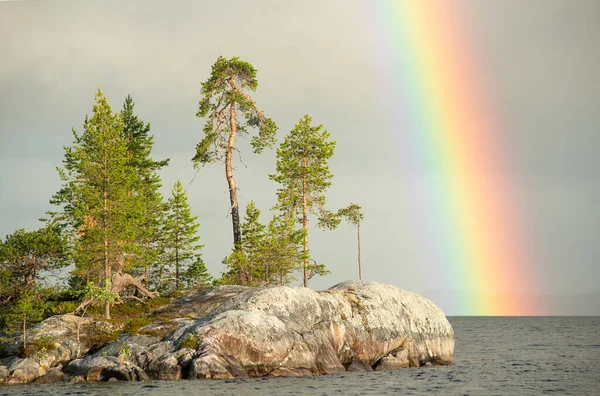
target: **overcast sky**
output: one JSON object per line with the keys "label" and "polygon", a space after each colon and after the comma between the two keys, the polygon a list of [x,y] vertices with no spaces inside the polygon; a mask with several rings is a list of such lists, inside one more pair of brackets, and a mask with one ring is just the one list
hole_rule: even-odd
{"label": "overcast sky", "polygon": [[[213,276],[223,271],[221,261],[229,252],[232,242],[225,171],[217,164],[203,168],[196,178],[190,159],[202,134],[203,120],[196,117],[201,82],[208,77],[211,66],[219,55],[240,57],[257,67],[259,84],[254,100],[280,127],[280,141],[305,113],[324,126],[339,144],[330,165],[335,177],[327,199],[332,210],[354,201],[365,207],[362,239],[365,278],[390,283],[409,290],[436,296],[449,292],[468,292],[433,274],[442,263],[422,262],[431,241],[416,232],[424,214],[405,197],[418,193],[420,184],[428,177],[424,170],[405,168],[412,148],[398,146],[397,131],[385,112],[382,73],[390,69],[380,51],[394,50],[377,41],[381,27],[371,2],[339,1],[40,1],[0,2],[0,233],[2,237],[21,227],[36,229],[45,211],[51,208],[48,200],[62,185],[54,168],[61,165],[64,145],[72,144],[71,127],[81,132],[85,116],[91,112],[95,90],[100,84],[114,110],[119,110],[127,93],[134,97],[137,115],[152,124],[156,159],[171,158],[171,165],[161,173],[166,196],[178,177],[188,190],[193,213],[199,217],[205,261]],[[499,131],[509,180],[515,191],[535,283],[531,289],[517,292],[541,295],[571,295],[600,292],[600,160],[596,152],[600,147],[600,1],[541,0],[507,1],[458,1],[470,33],[477,63],[487,78],[487,97],[504,128]],[[333,274],[312,281],[311,287],[324,288],[356,276],[355,231],[344,225],[335,232],[311,231],[311,255],[327,265]],[[253,198],[268,221],[277,186],[267,178],[276,165],[274,149],[258,156],[251,153],[248,143],[240,141],[245,166],[238,161],[236,173],[242,207]],[[600,301],[582,313],[600,313]]]}

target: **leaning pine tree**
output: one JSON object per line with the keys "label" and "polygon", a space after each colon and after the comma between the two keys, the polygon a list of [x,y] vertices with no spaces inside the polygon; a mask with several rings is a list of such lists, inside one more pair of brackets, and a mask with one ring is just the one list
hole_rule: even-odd
{"label": "leaning pine tree", "polygon": [[308,231],[309,215],[314,214],[318,216],[319,226],[332,229],[338,225],[340,220],[336,215],[326,210],[325,205],[326,201],[325,192],[330,185],[333,175],[330,171],[327,162],[333,156],[336,142],[328,140],[330,136],[327,130],[323,130],[322,125],[312,126],[312,118],[306,114],[287,136],[277,151],[276,173],[268,176],[281,185],[277,193],[278,201],[275,208],[291,216],[296,216],[301,223],[304,231],[304,254],[303,277],[304,286],[308,288],[309,271],[321,274],[326,273],[323,265],[309,266],[308,239]]}
{"label": "leaning pine tree", "polygon": [[236,150],[235,144],[237,135],[247,134],[250,128],[257,128],[259,133],[252,137],[251,144],[255,153],[261,153],[265,148],[274,145],[277,126],[271,119],[264,116],[248,93],[256,90],[258,83],[256,76],[257,72],[253,65],[236,57],[229,59],[220,56],[213,65],[209,79],[202,83],[202,97],[199,103],[199,110],[196,116],[207,118],[204,128],[205,136],[197,146],[195,155],[192,159],[196,166],[219,161],[225,163],[225,174],[228,183],[234,242],[234,247],[241,243],[241,235],[238,198],[236,184],[233,174],[233,155]]}
{"label": "leaning pine tree", "polygon": [[201,239],[197,234],[199,226],[197,222],[197,217],[192,216],[190,207],[189,207],[187,194],[179,179],[173,186],[172,194],[167,203],[167,213],[163,230],[163,249],[165,253],[163,260],[168,266],[173,265],[175,269],[175,288],[178,289],[182,280],[182,276],[184,272],[183,267],[190,264],[191,260],[195,259],[197,261],[201,259],[199,252],[203,246],[196,243]]}

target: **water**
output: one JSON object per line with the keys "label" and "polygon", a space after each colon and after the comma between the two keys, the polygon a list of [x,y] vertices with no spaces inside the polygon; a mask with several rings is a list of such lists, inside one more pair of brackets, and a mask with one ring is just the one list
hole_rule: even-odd
{"label": "water", "polygon": [[339,375],[301,378],[264,378],[245,380],[154,381],[147,383],[100,383],[6,386],[0,386],[0,395],[84,395],[88,394],[105,395],[166,395],[173,396],[199,394],[250,395],[255,394],[316,395],[354,394],[358,395],[413,394],[434,393],[456,395],[510,395],[547,394],[600,395],[600,317],[529,317],[521,318],[499,317],[450,317],[456,336],[455,361],[452,366],[412,368],[389,372],[347,373]]}

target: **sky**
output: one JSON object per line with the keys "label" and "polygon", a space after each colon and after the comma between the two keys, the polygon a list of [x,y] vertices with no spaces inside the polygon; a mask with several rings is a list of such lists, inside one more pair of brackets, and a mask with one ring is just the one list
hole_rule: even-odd
{"label": "sky", "polygon": [[[231,251],[232,237],[227,188],[223,167],[215,163],[196,173],[190,160],[202,135],[203,120],[196,117],[201,82],[209,76],[210,68],[218,56],[238,56],[257,67],[259,86],[253,97],[260,108],[278,124],[280,142],[305,113],[327,129],[338,145],[329,166],[335,176],[327,196],[329,209],[336,210],[354,201],[364,207],[365,218],[361,230],[364,277],[427,295],[450,314],[469,313],[444,303],[450,295],[476,293],[476,289],[461,289],[439,274],[442,263],[434,262],[427,253],[432,243],[419,227],[427,214],[418,202],[429,171],[408,161],[415,148],[400,144],[403,131],[395,124],[386,95],[389,52],[395,50],[392,42],[383,41],[382,8],[369,1],[92,1],[0,1],[0,237],[20,228],[36,229],[61,183],[56,170],[64,157],[63,146],[73,144],[72,128],[81,133],[86,114],[91,114],[95,90],[100,86],[115,111],[131,93],[137,114],[153,126],[155,159],[171,158],[170,166],[161,172],[165,197],[179,177],[187,190],[193,214],[198,216],[204,259],[210,272],[216,276],[224,269],[220,261]],[[558,0],[500,1],[483,0],[475,2],[453,1],[463,18],[475,59],[486,82],[485,97],[502,126],[495,139],[500,143],[505,171],[518,207],[518,222],[529,259],[527,270],[533,280],[527,290],[502,290],[545,301],[551,314],[600,314],[600,173],[600,111],[600,2]],[[311,256],[333,271],[329,276],[311,280],[311,287],[322,289],[357,276],[355,228],[345,224],[335,231],[310,230]],[[236,178],[241,206],[254,199],[267,222],[278,186],[267,177],[275,170],[275,149],[255,156],[247,141],[238,141],[243,163],[236,159]]]}

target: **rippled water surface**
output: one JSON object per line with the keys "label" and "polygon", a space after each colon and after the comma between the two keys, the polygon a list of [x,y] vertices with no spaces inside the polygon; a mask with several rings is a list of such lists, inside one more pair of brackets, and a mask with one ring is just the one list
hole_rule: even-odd
{"label": "rippled water surface", "polygon": [[364,394],[421,394],[425,393],[487,395],[562,394],[585,395],[600,395],[600,317],[531,317],[521,318],[499,317],[449,317],[456,336],[455,361],[452,366],[413,368],[389,372],[351,373],[329,376],[301,378],[279,378],[240,380],[155,381],[146,383],[107,383],[0,386],[0,395],[14,395],[18,394],[41,395],[152,395],[167,394],[171,396],[203,394],[230,394],[234,395],[273,394],[305,395]]}

